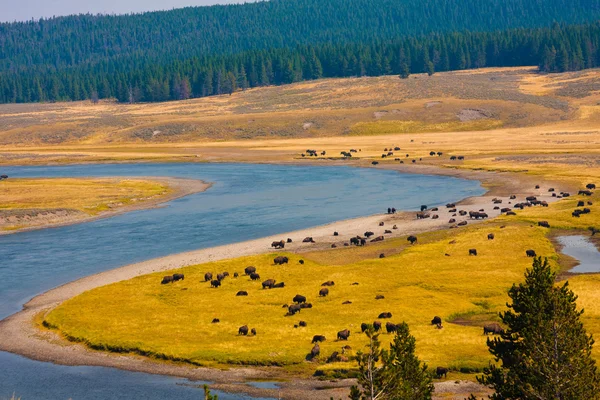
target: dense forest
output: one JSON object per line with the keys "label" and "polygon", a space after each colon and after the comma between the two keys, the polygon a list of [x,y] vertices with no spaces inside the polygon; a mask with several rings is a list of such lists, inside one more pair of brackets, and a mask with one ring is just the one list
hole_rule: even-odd
{"label": "dense forest", "polygon": [[0,24],[0,103],[92,99],[115,97],[121,101],[160,101],[229,93],[239,88],[282,84],[323,77],[372,76],[442,71],[495,66],[540,65],[541,70],[551,72],[589,68],[597,65],[600,25],[592,21],[600,19],[600,0],[273,0],[251,4],[188,8],[177,10],[120,16],[73,16],[26,22]]}

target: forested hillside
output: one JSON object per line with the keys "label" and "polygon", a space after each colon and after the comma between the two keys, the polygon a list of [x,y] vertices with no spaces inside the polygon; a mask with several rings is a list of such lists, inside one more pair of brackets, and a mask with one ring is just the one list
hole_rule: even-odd
{"label": "forested hillside", "polygon": [[0,102],[25,102],[117,97],[121,101],[160,101],[226,93],[235,89],[326,77],[333,77],[431,72],[489,66],[506,66],[540,64],[547,72],[585,68],[597,65],[598,25],[568,26],[555,23],[583,23],[600,18],[600,0],[273,0],[249,4],[190,8],[125,16],[73,16],[21,23],[0,24]]}

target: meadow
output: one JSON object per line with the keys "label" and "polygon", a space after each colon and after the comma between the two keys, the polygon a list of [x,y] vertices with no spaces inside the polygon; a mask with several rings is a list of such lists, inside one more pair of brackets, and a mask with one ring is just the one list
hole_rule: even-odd
{"label": "meadow", "polygon": [[160,198],[174,192],[166,183],[144,179],[94,178],[13,178],[0,181],[0,230],[13,231],[27,227],[40,226],[61,222],[61,220],[94,217],[104,212],[113,211],[135,204],[139,204]]}

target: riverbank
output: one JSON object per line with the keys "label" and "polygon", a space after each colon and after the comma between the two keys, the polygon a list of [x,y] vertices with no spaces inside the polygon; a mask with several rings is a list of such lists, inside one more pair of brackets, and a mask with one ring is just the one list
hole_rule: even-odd
{"label": "riverbank", "polygon": [[[92,351],[80,345],[67,342],[52,331],[39,331],[35,322],[37,317],[48,312],[64,301],[93,288],[154,272],[173,269],[188,265],[269,252],[271,241],[292,237],[294,242],[286,250],[300,252],[331,248],[331,244],[342,243],[351,237],[369,230],[376,232],[384,230],[378,224],[383,221],[386,229],[394,225],[398,226],[388,238],[447,228],[450,215],[444,207],[438,219],[415,220],[414,213],[401,213],[394,215],[377,215],[334,223],[319,227],[277,235],[256,240],[169,256],[124,267],[94,275],[59,287],[34,298],[24,306],[24,310],[0,322],[0,349],[23,355],[34,359],[68,365],[98,365],[152,373],[179,376],[216,382],[215,389],[222,385],[228,385],[226,389],[264,396],[272,396],[282,392],[285,398],[306,398],[306,390],[327,389],[317,391],[322,398],[343,397],[351,381],[325,382],[312,379],[295,379],[291,382],[282,382],[280,390],[250,388],[242,383],[248,380],[280,379],[286,375],[282,369],[276,367],[231,369],[226,371],[167,363],[160,363],[143,357],[117,355]],[[438,171],[430,167],[426,173],[440,172],[449,175],[456,173],[462,177],[468,175],[473,179],[481,179],[490,190],[486,195],[467,199],[458,204],[469,210],[486,209],[492,218],[500,212],[492,209],[492,198],[504,193],[518,195],[517,201],[521,201],[528,195],[537,195],[548,201],[555,200],[548,195],[549,183],[535,182],[543,186],[535,190],[531,178],[513,174],[450,170]],[[312,236],[317,243],[312,245],[298,243],[306,236]],[[341,232],[339,237],[333,237],[333,231]],[[458,216],[456,223],[462,220]],[[502,200],[507,204],[508,198]]]}
{"label": "riverbank", "polygon": [[[78,224],[111,217],[129,212],[159,207],[165,203],[192,194],[202,192],[210,188],[212,184],[200,180],[179,178],[161,177],[120,177],[116,178],[108,177],[107,178],[45,179],[38,179],[16,180],[20,182],[34,183],[42,180],[44,183],[33,188],[38,197],[45,195],[39,191],[46,185],[52,190],[60,190],[67,180],[67,187],[74,192],[84,192],[83,197],[96,189],[95,185],[103,185],[101,189],[110,191],[111,188],[125,190],[126,195],[107,194],[100,192],[88,201],[89,205],[82,209],[93,208],[93,212],[86,212],[66,204],[61,208],[39,207],[17,208],[0,210],[0,235],[5,235],[28,231]],[[160,192],[148,194],[141,190],[138,197],[130,195],[127,187],[121,187],[123,182],[133,184],[159,185]],[[16,181],[13,179],[5,181],[4,185],[11,184]],[[47,203],[47,197],[42,200]],[[28,202],[33,202],[28,197]]]}

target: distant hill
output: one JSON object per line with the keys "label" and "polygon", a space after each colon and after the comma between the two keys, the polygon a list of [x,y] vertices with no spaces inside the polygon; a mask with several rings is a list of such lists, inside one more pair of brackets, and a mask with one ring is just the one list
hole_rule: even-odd
{"label": "distant hill", "polygon": [[[274,0],[249,4],[186,8],[177,10],[118,16],[99,16],[85,15],[62,17],[38,21],[0,24],[0,102],[17,102],[89,98],[96,91],[100,97],[118,96],[121,100],[132,97],[132,90],[137,89],[134,97],[148,101],[166,100],[179,97],[181,91],[196,96],[221,93],[217,91],[200,92],[181,87],[207,69],[207,59],[213,56],[210,68],[215,75],[213,86],[233,86],[231,72],[236,79],[241,75],[240,64],[232,65],[234,57],[243,52],[247,54],[259,51],[278,54],[271,62],[251,63],[272,76],[265,84],[277,84],[297,80],[298,58],[313,57],[310,51],[288,57],[285,51],[310,46],[322,49],[364,45],[425,35],[476,32],[493,32],[511,29],[547,27],[557,22],[567,24],[584,23],[600,19],[600,0]],[[284,69],[291,63],[290,71],[283,71],[279,80],[268,70],[277,68]],[[320,76],[318,64],[312,66],[317,69],[298,79],[311,79]],[[176,73],[164,77],[165,67]],[[245,86],[243,78],[234,85]],[[521,65],[513,60],[510,65]],[[262,71],[253,71],[258,77]],[[328,60],[319,60],[322,65]]]}

